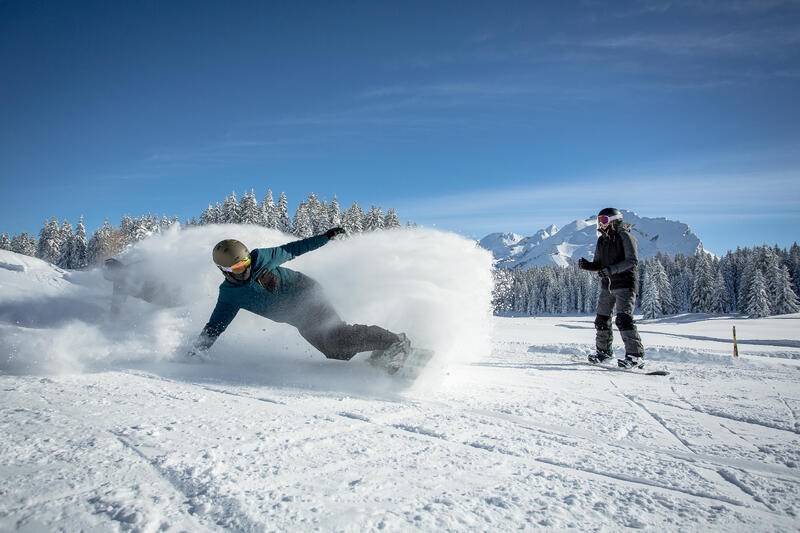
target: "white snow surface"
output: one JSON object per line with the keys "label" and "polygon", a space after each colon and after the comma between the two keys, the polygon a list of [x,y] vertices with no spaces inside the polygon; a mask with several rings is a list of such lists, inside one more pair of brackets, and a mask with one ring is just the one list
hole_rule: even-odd
{"label": "white snow surface", "polygon": [[[592,260],[597,239],[596,218],[575,220],[559,230],[556,226],[552,225],[529,237],[524,237],[511,233],[491,233],[479,241],[480,245],[491,252],[498,266],[510,268],[529,268],[533,266],[549,265],[566,266],[582,257]],[[632,234],[637,238],[639,259],[645,259],[656,255],[660,252],[674,257],[677,254],[692,255],[703,248],[699,238],[691,232],[689,226],[683,223],[662,218],[641,217],[632,211],[622,210],[624,220],[632,225]]]}
{"label": "white snow surface", "polygon": [[[666,369],[670,376],[649,376],[592,366],[582,362],[593,344],[593,316],[505,318],[488,316],[488,255],[460,237],[429,231],[381,233],[334,242],[287,265],[317,277],[347,320],[390,325],[438,349],[430,369],[414,383],[388,376],[366,364],[362,355],[349,362],[328,361],[288,328],[242,312],[203,363],[184,363],[179,350],[202,326],[213,305],[219,275],[210,264],[210,246],[233,229],[211,227],[171,234],[139,244],[120,259],[136,263],[141,276],[172,274],[172,286],[180,289],[176,307],[162,308],[129,298],[118,320],[106,317],[111,287],[98,272],[64,272],[34,259],[0,251],[0,502],[0,531],[563,531],[797,531],[800,526],[800,314],[746,321],[738,316],[687,315],[639,322],[650,370]],[[274,245],[289,237],[241,226],[234,233],[251,246]],[[737,326],[740,358],[732,358],[731,326]]]}

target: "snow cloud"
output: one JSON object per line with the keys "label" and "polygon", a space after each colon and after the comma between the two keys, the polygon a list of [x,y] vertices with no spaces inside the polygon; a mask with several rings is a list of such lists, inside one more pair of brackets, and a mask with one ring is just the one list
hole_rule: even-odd
{"label": "snow cloud", "polygon": [[[158,306],[129,296],[117,317],[109,314],[112,287],[99,270],[66,273],[40,261],[3,251],[2,263],[20,268],[0,268],[0,331],[0,371],[15,373],[64,373],[133,366],[147,369],[177,359],[201,330],[214,306],[221,277],[211,260],[212,245],[225,238],[238,238],[251,248],[277,246],[295,238],[260,227],[226,225],[173,230],[141,242],[117,257],[128,266],[136,283],[157,287]],[[415,345],[436,350],[433,368],[441,368],[456,360],[469,360],[488,350],[490,329],[491,256],[473,242],[451,233],[423,229],[376,232],[338,240],[284,265],[317,278],[343,319],[350,323],[376,324],[396,332],[406,332]],[[271,375],[292,374],[289,368],[311,364],[323,373],[331,371],[328,366],[343,370],[345,363],[326,360],[291,327],[242,311],[211,350],[209,368],[247,369]],[[366,365],[357,363],[366,356],[360,354],[353,363],[355,372],[363,381]]]}

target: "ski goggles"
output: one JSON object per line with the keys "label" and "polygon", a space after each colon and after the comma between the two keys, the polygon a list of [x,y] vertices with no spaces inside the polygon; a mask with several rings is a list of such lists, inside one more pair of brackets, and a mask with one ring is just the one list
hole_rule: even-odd
{"label": "ski goggles", "polygon": [[609,216],[605,215],[602,215],[598,216],[597,220],[599,225],[605,226],[609,224],[611,222],[615,220],[619,220],[622,219],[622,215],[618,213],[618,215]]}
{"label": "ski goggles", "polygon": [[251,259],[249,255],[241,261],[240,261],[229,267],[225,267],[220,265],[216,265],[223,271],[228,272],[235,274],[240,274],[244,272],[251,264]]}

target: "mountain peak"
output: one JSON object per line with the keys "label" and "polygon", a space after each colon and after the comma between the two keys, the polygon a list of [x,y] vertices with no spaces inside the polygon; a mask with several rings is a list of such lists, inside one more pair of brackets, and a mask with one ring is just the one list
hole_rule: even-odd
{"label": "mountain peak", "polygon": [[[479,241],[480,246],[492,252],[498,267],[517,268],[527,268],[540,265],[554,265],[565,266],[570,264],[580,257],[593,258],[594,250],[597,239],[596,220],[593,216],[587,219],[577,219],[560,229],[553,225],[538,231],[533,236],[521,237],[514,233],[495,233],[488,235]],[[694,235],[686,224],[664,218],[654,218],[640,217],[633,211],[621,210],[624,220],[632,225],[632,234],[637,238],[639,259],[645,259],[660,253],[672,256],[677,254],[692,255],[703,249],[701,240]]]}

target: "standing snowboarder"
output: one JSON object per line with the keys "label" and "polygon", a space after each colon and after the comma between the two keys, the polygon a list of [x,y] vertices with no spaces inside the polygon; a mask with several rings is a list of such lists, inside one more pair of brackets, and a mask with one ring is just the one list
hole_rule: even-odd
{"label": "standing snowboarder", "polygon": [[188,355],[196,356],[208,350],[218,337],[230,324],[241,308],[275,321],[293,325],[305,339],[329,359],[348,360],[360,352],[373,351],[369,361],[372,365],[385,367],[391,374],[399,370],[411,350],[410,342],[405,334],[396,334],[377,326],[346,324],[338,315],[315,280],[299,272],[278,266],[302,254],[315,250],[345,231],[341,228],[334,228],[323,234],[288,243],[278,247],[249,250],[241,241],[230,239],[221,241],[213,249],[212,258],[225,278],[219,289],[218,300],[209,320]]}
{"label": "standing snowboarder", "polygon": [[596,333],[596,353],[588,357],[591,363],[599,363],[613,357],[612,315],[616,306],[616,322],[625,346],[626,354],[624,359],[618,359],[618,366],[624,368],[643,368],[644,349],[634,321],[633,315],[638,289],[638,264],[637,239],[630,233],[631,225],[622,221],[623,215],[617,208],[605,208],[600,211],[597,218],[597,227],[600,234],[597,242],[593,262],[581,257],[578,264],[581,269],[598,272],[602,279],[602,285],[598,300],[595,323]]}

